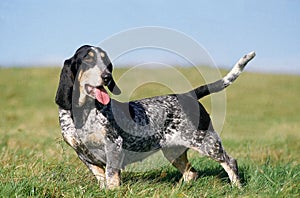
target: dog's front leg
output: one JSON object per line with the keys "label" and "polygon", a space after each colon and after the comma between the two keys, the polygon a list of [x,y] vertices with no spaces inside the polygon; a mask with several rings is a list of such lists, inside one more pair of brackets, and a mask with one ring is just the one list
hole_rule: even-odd
{"label": "dog's front leg", "polygon": [[120,138],[119,138],[113,142],[108,143],[106,146],[106,155],[107,159],[106,168],[106,184],[108,189],[112,189],[117,187],[120,186],[121,180],[121,169],[123,160],[123,156],[121,151],[122,145],[122,141],[119,141]]}
{"label": "dog's front leg", "polygon": [[113,189],[120,186],[121,179],[120,174],[121,173],[120,169],[114,168],[110,166],[107,166],[106,169],[106,184],[108,189]]}

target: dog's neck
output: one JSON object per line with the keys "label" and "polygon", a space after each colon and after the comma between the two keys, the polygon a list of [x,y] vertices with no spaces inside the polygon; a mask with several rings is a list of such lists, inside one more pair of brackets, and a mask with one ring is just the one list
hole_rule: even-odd
{"label": "dog's neck", "polygon": [[96,100],[91,98],[87,98],[85,103],[81,106],[75,106],[75,104],[72,108],[72,115],[74,122],[76,128],[78,129],[82,128],[85,124],[90,113],[92,109],[99,108],[103,108],[98,105]]}

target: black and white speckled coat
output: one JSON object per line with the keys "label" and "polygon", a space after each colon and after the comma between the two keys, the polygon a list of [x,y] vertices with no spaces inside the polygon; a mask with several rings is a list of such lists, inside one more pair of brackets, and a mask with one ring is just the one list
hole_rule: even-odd
{"label": "black and white speckled coat", "polygon": [[219,162],[225,169],[233,184],[240,185],[236,160],[229,156],[222,147],[220,138],[212,127],[210,118],[204,107],[198,102],[200,98],[223,89],[232,83],[239,75],[245,66],[254,56],[253,52],[243,57],[223,79],[207,85],[202,86],[183,94],[161,96],[123,103],[111,99],[103,87],[106,86],[114,94],[119,94],[120,90],[116,85],[112,76],[112,65],[106,53],[101,48],[90,46],[83,46],[78,49],[73,57],[65,61],[62,71],[56,97],[56,102],[59,106],[59,119],[64,140],[76,151],[79,157],[95,175],[99,182],[100,187],[113,188],[120,185],[120,170],[128,164],[141,160],[161,149],[166,158],[182,173],[185,181],[197,179],[197,173],[191,166],[187,159],[187,149],[192,149]]}

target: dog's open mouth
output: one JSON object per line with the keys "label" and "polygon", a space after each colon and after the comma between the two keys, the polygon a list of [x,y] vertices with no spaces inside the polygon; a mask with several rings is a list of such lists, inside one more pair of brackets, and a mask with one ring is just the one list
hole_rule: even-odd
{"label": "dog's open mouth", "polygon": [[97,87],[89,85],[90,84],[86,84],[85,87],[87,94],[96,99],[97,99],[97,101],[104,105],[106,105],[110,102],[110,98],[108,94],[104,88],[102,87],[104,86],[97,86]]}

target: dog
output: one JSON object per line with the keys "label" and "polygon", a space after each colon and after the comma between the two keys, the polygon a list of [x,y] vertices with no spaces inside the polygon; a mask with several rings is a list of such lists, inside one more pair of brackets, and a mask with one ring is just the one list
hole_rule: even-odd
{"label": "dog", "polygon": [[113,66],[106,52],[99,47],[84,45],[78,49],[70,59],[65,60],[61,73],[55,100],[59,108],[59,118],[62,135],[64,139],[76,152],[80,159],[96,177],[101,188],[112,189],[121,185],[120,175],[122,170],[128,164],[145,159],[149,155],[161,150],[168,161],[182,173],[184,182],[188,182],[197,179],[198,175],[196,170],[192,167],[187,158],[187,150],[191,149],[220,163],[229,176],[231,183],[239,187],[241,186],[238,170],[237,161],[226,153],[221,143],[221,139],[213,128],[209,114],[198,100],[203,97],[222,90],[231,84],[240,74],[248,62],[256,55],[253,51],[239,60],[230,72],[222,79],[212,83],[201,86],[185,93],[159,96],[123,103],[110,98],[106,88],[113,94],[120,94],[121,92],[112,75]]}

